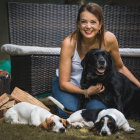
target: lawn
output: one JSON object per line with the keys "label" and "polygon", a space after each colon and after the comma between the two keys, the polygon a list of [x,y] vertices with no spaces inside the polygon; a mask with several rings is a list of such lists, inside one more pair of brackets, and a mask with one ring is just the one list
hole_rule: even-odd
{"label": "lawn", "polygon": [[[4,122],[0,122],[0,140],[81,140],[79,139],[88,140],[86,139],[91,140],[89,139],[96,140],[140,140],[140,122],[135,122],[131,120],[129,120],[130,125],[136,129],[137,130],[133,133],[127,133],[123,131],[120,130],[116,133],[110,136],[96,136],[86,128],[77,129],[73,128],[67,129],[66,133],[62,133],[48,132],[38,127],[31,126],[27,125],[12,125]],[[49,101],[45,98],[41,98],[43,99],[38,99],[41,101],[50,108],[51,108],[51,112],[56,112],[56,109],[52,102]]]}

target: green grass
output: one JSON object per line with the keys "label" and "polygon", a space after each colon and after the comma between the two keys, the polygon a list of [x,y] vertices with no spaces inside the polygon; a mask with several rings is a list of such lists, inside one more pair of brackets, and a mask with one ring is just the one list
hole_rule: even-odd
{"label": "green grass", "polygon": [[[140,140],[140,122],[135,122],[131,120],[129,120],[130,125],[136,129],[137,130],[133,133],[127,133],[123,131],[120,130],[116,133],[110,136],[106,136],[104,137],[100,136],[96,136],[86,128],[78,129],[73,128],[67,129],[66,133],[62,133],[48,132],[47,131],[40,128],[41,127],[37,127],[26,125],[13,125],[8,123],[2,122],[0,122],[0,140]],[[56,112],[56,109],[52,102],[49,101],[45,98],[41,99],[40,99],[44,104],[51,108],[51,112]]]}

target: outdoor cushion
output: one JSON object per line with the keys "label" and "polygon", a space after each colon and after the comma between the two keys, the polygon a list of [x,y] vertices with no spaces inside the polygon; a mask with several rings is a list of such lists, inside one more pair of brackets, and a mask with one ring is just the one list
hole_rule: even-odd
{"label": "outdoor cushion", "polygon": [[39,54],[60,54],[60,48],[43,47],[35,46],[25,46],[21,45],[9,44],[4,44],[3,46],[2,44],[1,51],[6,53],[10,55],[24,55]]}
{"label": "outdoor cushion", "polygon": [[[6,53],[10,55],[24,55],[39,54],[54,54],[59,55],[60,53],[60,49],[62,48],[55,48],[47,47],[31,46],[16,45],[14,44],[4,44],[3,46],[2,44],[1,51]],[[120,54],[122,56],[131,56],[136,57],[140,56],[140,49],[138,48],[119,48]]]}

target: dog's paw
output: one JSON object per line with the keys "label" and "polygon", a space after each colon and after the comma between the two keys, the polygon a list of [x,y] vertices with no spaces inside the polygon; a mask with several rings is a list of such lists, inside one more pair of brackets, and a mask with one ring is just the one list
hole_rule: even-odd
{"label": "dog's paw", "polygon": [[78,129],[85,127],[84,126],[84,124],[80,122],[74,122],[76,123],[72,123],[72,126]]}
{"label": "dog's paw", "polygon": [[90,127],[90,128],[94,126],[94,124],[91,120],[90,122],[83,122],[85,126]]}
{"label": "dog's paw", "polygon": [[134,128],[130,127],[127,129],[126,128],[126,132],[134,132],[136,130]]}
{"label": "dog's paw", "polygon": [[83,127],[79,125],[78,125],[74,127],[77,129],[79,129]]}
{"label": "dog's paw", "polygon": [[129,132],[134,132],[136,130],[134,128],[130,127],[129,130]]}

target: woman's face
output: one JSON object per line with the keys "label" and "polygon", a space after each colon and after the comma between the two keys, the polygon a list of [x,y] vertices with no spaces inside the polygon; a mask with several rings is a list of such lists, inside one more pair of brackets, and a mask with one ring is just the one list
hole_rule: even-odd
{"label": "woman's face", "polygon": [[80,31],[83,36],[84,37],[89,39],[93,39],[97,34],[98,32],[101,28],[101,24],[100,24],[98,19],[97,19],[95,15],[87,11],[83,11],[85,12],[82,12],[80,16],[80,20],[78,24],[78,27]]}

